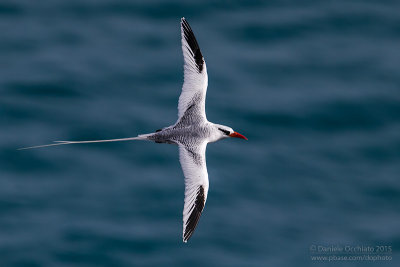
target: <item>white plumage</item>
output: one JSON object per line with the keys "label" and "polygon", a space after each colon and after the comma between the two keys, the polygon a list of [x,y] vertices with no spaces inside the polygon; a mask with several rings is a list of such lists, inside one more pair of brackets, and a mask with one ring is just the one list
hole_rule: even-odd
{"label": "white plumage", "polygon": [[25,149],[72,144],[109,142],[139,140],[147,140],[162,143],[175,144],[179,146],[179,157],[185,180],[185,191],[183,215],[183,241],[186,242],[193,234],[204,208],[208,193],[209,185],[205,152],[208,143],[217,141],[229,137],[248,139],[231,128],[226,126],[212,123],[207,120],[205,110],[205,100],[208,84],[208,80],[206,64],[203,57],[196,39],[192,30],[185,18],[181,18],[181,36],[182,48],[184,59],[184,82],[179,100],[178,109],[178,120],[174,125],[157,130],[155,133],[145,134],[134,137],[105,140],[77,141],[56,141],[52,144],[22,148]]}

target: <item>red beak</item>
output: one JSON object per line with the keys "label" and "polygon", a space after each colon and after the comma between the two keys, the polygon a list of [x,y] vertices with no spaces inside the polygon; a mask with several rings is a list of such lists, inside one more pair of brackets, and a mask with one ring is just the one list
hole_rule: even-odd
{"label": "red beak", "polygon": [[229,134],[230,137],[240,138],[246,140],[248,140],[246,137],[239,133],[235,132],[231,133],[233,134]]}

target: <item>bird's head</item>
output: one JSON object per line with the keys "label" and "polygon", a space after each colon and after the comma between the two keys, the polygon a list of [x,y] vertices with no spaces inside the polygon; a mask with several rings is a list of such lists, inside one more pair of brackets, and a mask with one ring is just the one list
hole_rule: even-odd
{"label": "bird's head", "polygon": [[217,140],[226,138],[231,137],[240,138],[245,140],[249,140],[246,137],[241,134],[236,132],[231,128],[227,126],[215,124],[215,126],[217,130],[217,136],[218,136]]}

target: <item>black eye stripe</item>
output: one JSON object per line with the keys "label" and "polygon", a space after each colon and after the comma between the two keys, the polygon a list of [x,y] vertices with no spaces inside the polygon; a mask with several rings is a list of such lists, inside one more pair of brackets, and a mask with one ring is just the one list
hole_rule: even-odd
{"label": "black eye stripe", "polygon": [[230,133],[229,131],[219,128],[218,129],[223,132],[227,135],[231,134]]}

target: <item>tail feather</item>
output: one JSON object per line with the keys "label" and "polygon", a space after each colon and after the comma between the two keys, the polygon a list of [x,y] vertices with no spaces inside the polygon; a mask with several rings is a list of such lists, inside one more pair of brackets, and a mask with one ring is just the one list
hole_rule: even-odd
{"label": "tail feather", "polygon": [[40,148],[52,146],[57,146],[62,145],[73,144],[92,143],[114,142],[126,141],[139,140],[148,140],[148,137],[154,134],[151,134],[153,133],[149,134],[143,134],[136,137],[123,138],[117,139],[98,140],[80,141],[54,141],[54,143],[53,144],[49,144],[36,146],[27,147],[16,149],[19,150],[23,150]]}

